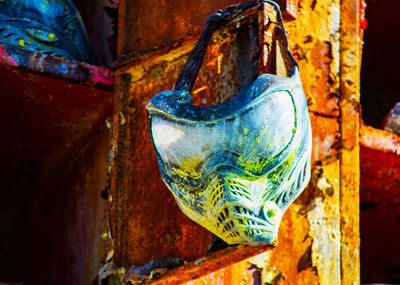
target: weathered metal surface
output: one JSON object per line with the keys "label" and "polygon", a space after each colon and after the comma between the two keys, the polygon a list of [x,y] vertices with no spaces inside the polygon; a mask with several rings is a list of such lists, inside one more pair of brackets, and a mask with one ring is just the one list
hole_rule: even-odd
{"label": "weathered metal surface", "polygon": [[114,75],[112,71],[108,69],[95,66],[85,63],[72,60],[67,60],[59,57],[55,57],[27,50],[23,50],[16,47],[6,45],[0,46],[0,57],[4,64],[35,72],[37,72],[61,78],[79,82],[79,83],[104,89],[111,90],[113,89],[114,81],[113,77]]}
{"label": "weathered metal surface", "polygon": [[214,13],[219,9],[238,3],[236,0],[226,0],[212,1],[208,0],[194,1],[176,1],[172,2],[168,1],[161,2],[156,0],[145,1],[127,0],[119,2],[119,14],[117,54],[118,62],[132,57],[132,56],[171,45],[178,40],[181,40],[187,36],[199,35],[205,19],[209,15]]}
{"label": "weathered metal surface", "polygon": [[311,249],[311,263],[316,272],[319,284],[340,284],[341,275],[340,260],[340,242],[341,230],[339,217],[340,209],[340,164],[339,159],[341,144],[339,124],[340,120],[339,97],[339,76],[340,60],[339,45],[340,1],[314,1],[300,0],[296,20],[287,24],[290,48],[299,64],[303,86],[309,105],[313,134],[313,176],[310,185],[313,195],[309,197],[306,217],[310,226],[308,235],[313,239]]}
{"label": "weathered metal surface", "polygon": [[290,49],[294,55],[299,65],[303,87],[309,103],[309,111],[333,118],[337,118],[339,115],[338,99],[339,101],[339,80],[338,76],[339,64],[339,36],[340,8],[339,1],[323,1],[301,0],[299,2],[298,17],[295,21],[287,23],[286,27],[289,32],[289,39]]}
{"label": "weathered metal surface", "polygon": [[112,92],[92,88],[64,80],[55,79],[0,63],[0,79],[0,119],[3,123],[0,151],[2,161],[0,174],[2,183],[2,206],[0,210],[0,275],[2,281],[23,282],[29,284],[89,284],[95,280],[105,254],[105,245],[100,238],[104,230],[103,225],[106,212],[106,201],[101,198],[101,191],[105,188],[106,172],[110,142],[110,134],[105,125],[106,118],[111,116],[112,106]]}
{"label": "weathered metal surface", "polygon": [[[222,280],[234,272],[246,270],[243,264],[235,267],[234,263],[260,252],[268,251],[264,269],[259,269],[267,281],[279,280],[282,284],[336,284],[357,281],[356,271],[359,265],[357,254],[348,270],[343,268],[350,260],[347,254],[341,264],[341,238],[355,255],[358,242],[357,214],[351,222],[354,228],[345,227],[341,228],[340,217],[347,218],[353,214],[354,200],[351,209],[348,202],[341,210],[341,193],[347,189],[352,189],[351,195],[356,195],[357,174],[343,181],[340,176],[347,166],[341,165],[340,154],[344,145],[357,143],[357,136],[340,128],[341,112],[339,105],[341,81],[339,75],[341,61],[339,40],[341,32],[347,32],[346,28],[340,29],[340,1],[325,1],[299,0],[296,21],[287,24],[290,48],[299,64],[303,86],[309,103],[313,133],[313,152],[312,157],[313,175],[311,185],[288,210],[283,218],[278,238],[278,247],[272,249],[267,247],[245,247],[253,253],[238,258],[237,252],[244,249],[235,247],[217,252],[198,264],[191,263],[170,272],[154,283],[163,284],[178,284],[182,282],[207,282],[211,284],[216,280]],[[188,52],[193,48],[193,38],[188,38],[187,42],[170,46],[145,55],[118,71],[119,89],[115,98],[120,101],[115,105],[114,132],[116,155],[114,162],[112,216],[116,249],[116,261],[121,265],[136,265],[145,263],[152,258],[166,256],[180,252],[192,259],[204,255],[207,234],[199,228],[186,226],[187,221],[178,213],[173,201],[159,179],[155,157],[151,152],[146,115],[144,107],[148,99],[158,92],[171,89]],[[235,94],[239,87],[235,71],[237,63],[227,58],[238,53],[229,46],[234,39],[222,31],[215,36],[215,46],[209,50],[194,90],[199,105],[222,101],[228,98],[225,94]],[[186,227],[197,235],[196,243],[188,241],[174,244],[174,248],[167,248],[154,228],[157,225],[172,237],[168,245],[173,246],[179,226]],[[345,108],[347,121],[359,114],[359,109]],[[154,39],[144,31],[137,35],[148,42]],[[149,222],[147,213],[156,212],[156,219],[159,223]],[[123,36],[119,45],[120,56],[129,51],[123,46]],[[349,72],[346,79],[356,81],[359,75]],[[358,165],[355,159],[348,169],[353,171]],[[350,274],[342,279],[342,269]],[[160,218],[157,211],[162,211],[166,214]],[[341,138],[342,134],[348,139],[345,144]],[[206,279],[202,281],[193,280],[202,276]],[[164,25],[168,28],[170,23],[164,19]],[[222,79],[230,84],[221,85]],[[126,24],[121,18],[120,26]],[[149,250],[153,246],[159,251]],[[190,243],[191,249],[184,248]],[[135,204],[139,199],[143,204]],[[212,275],[217,269],[219,273]]]}
{"label": "weathered metal surface", "polygon": [[360,169],[361,173],[360,196],[360,207],[361,211],[360,216],[361,246],[361,279],[362,283],[388,283],[395,284],[400,282],[400,259],[398,254],[400,250],[399,240],[400,236],[400,161],[400,136],[384,131],[365,126],[361,126],[360,135]]}
{"label": "weathered metal surface", "polygon": [[[210,15],[221,9],[233,4],[241,2],[236,0],[223,0],[213,1],[209,0],[191,1],[166,1],[162,2],[154,0],[141,1],[131,0],[125,0],[119,2],[119,14],[117,54],[117,59],[120,64],[130,59],[143,54],[147,52],[170,46],[191,36],[198,36],[201,32],[205,19]],[[297,0],[281,0],[280,3],[284,14],[285,20],[292,20],[296,16]]]}
{"label": "weathered metal surface", "polygon": [[360,24],[361,14],[360,1],[354,1],[349,0],[341,2],[340,11],[340,104],[341,115],[340,126],[341,149],[340,164],[340,215],[341,237],[340,241],[341,245],[341,284],[360,284],[360,245],[359,222],[359,187],[360,180],[359,145],[360,103],[360,76],[361,54],[362,42]]}

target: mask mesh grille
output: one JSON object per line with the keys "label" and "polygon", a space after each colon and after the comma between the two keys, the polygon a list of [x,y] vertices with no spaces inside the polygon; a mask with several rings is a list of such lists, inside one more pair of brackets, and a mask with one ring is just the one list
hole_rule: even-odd
{"label": "mask mesh grille", "polygon": [[261,227],[265,227],[265,223],[258,221],[259,220],[253,211],[243,206],[236,205],[232,207],[227,206],[223,207],[219,212],[217,216],[217,227],[226,241],[235,243],[239,239],[245,238],[246,239],[251,239],[255,235],[265,235],[270,233],[266,230],[261,229]]}
{"label": "mask mesh grille", "polygon": [[227,187],[228,185],[229,190],[232,195],[237,197],[239,196],[247,199],[251,201],[252,201],[250,193],[245,185],[229,177],[225,178],[225,179]]}

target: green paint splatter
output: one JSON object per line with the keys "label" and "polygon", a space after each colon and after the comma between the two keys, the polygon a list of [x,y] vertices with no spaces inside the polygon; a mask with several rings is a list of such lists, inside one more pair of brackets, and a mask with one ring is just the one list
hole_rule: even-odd
{"label": "green paint splatter", "polygon": [[272,218],[276,216],[276,213],[275,209],[269,209],[267,212],[267,214],[268,218]]}

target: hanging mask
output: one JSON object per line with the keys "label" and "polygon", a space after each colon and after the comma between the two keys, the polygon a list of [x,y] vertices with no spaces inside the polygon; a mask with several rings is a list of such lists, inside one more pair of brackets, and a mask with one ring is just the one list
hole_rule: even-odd
{"label": "hanging mask", "polygon": [[16,46],[25,49],[60,57],[82,61],[90,61],[89,46],[86,33],[79,13],[75,6],[71,0],[46,0],[41,1],[33,0],[4,0],[0,2],[0,43]]}
{"label": "hanging mask", "polygon": [[288,77],[283,77],[270,74],[262,74],[244,91],[227,101],[218,105],[206,107],[194,106],[190,94],[209,40],[213,31],[245,9],[258,5],[261,1],[252,1],[242,4],[228,7],[226,11],[215,14],[208,19],[203,33],[182,70],[173,90],[159,93],[151,99],[147,106],[150,116],[150,130],[163,180],[174,196],[181,210],[190,218],[230,244],[240,243],[247,244],[267,244],[272,242],[276,237],[283,213],[308,184],[310,177],[311,131],[306,99],[302,88],[297,64],[289,52],[286,36],[278,6],[272,1],[263,1],[273,5],[278,10],[278,38],[284,51],[283,57],[288,69]]}

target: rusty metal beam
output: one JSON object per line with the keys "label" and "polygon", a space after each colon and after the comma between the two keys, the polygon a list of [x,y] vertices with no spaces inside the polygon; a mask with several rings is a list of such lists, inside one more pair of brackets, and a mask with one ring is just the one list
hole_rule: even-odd
{"label": "rusty metal beam", "polygon": [[340,165],[340,211],[341,233],[341,284],[360,284],[360,245],[359,222],[359,185],[360,181],[359,158],[359,144],[360,106],[360,77],[361,55],[362,40],[360,26],[360,0],[343,0],[340,6],[340,99],[340,118],[341,140],[342,144],[341,148]]}

